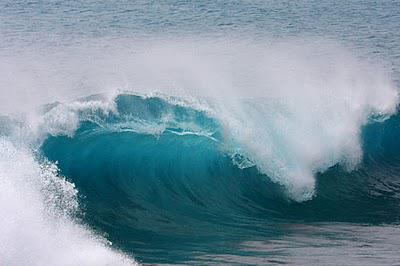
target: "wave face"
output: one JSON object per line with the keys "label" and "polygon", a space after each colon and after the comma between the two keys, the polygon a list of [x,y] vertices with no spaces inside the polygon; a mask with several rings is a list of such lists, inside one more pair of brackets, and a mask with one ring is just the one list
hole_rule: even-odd
{"label": "wave face", "polygon": [[[293,198],[286,185],[267,175],[248,154],[238,141],[232,141],[229,134],[224,131],[224,124],[213,114],[204,109],[194,108],[174,98],[120,94],[109,105],[92,108],[99,96],[83,99],[77,112],[79,123],[72,125],[73,131],[64,127],[63,133],[56,132],[45,140],[41,147],[42,154],[51,161],[56,162],[62,174],[76,186],[80,193],[87,223],[102,232],[106,232],[110,240],[123,250],[151,262],[166,262],[184,258],[172,251],[192,250],[210,252],[210,248],[226,241],[234,243],[246,239],[258,239],[264,236],[279,236],[282,232],[272,225],[297,221],[310,222],[343,222],[376,224],[383,223],[398,223],[400,219],[400,180],[398,175],[400,168],[400,116],[396,115],[388,119],[379,121],[375,118],[362,128],[360,137],[364,156],[356,168],[350,169],[338,161],[326,170],[315,174],[316,180],[315,194],[311,200],[301,201]],[[48,107],[47,114],[53,115],[65,110],[62,104]],[[160,254],[153,253],[159,249]],[[209,245],[200,245],[205,242]]]}

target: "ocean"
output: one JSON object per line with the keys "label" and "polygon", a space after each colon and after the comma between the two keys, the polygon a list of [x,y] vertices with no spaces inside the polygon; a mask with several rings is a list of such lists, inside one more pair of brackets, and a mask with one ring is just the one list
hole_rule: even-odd
{"label": "ocean", "polygon": [[230,1],[182,1],[178,0],[142,1],[4,1],[0,4],[0,264],[9,265],[400,265],[400,213],[400,2],[387,0],[313,1],[238,0]]}

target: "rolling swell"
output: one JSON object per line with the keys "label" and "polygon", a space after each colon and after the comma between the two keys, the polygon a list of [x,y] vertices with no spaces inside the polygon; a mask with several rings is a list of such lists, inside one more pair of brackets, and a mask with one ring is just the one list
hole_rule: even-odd
{"label": "rolling swell", "polygon": [[227,143],[222,125],[205,112],[188,107],[171,103],[158,97],[145,98],[133,95],[119,95],[115,100],[117,112],[108,113],[96,112],[88,116],[83,116],[79,125],[73,136],[52,136],[46,139],[41,148],[44,155],[52,161],[57,161],[60,172],[76,185],[81,194],[87,222],[104,233],[123,250],[132,252],[140,258],[146,253],[147,247],[151,246],[154,256],[154,249],[166,250],[177,249],[200,250],[202,241],[215,242],[214,248],[219,243],[240,241],[249,237],[258,238],[267,235],[279,235],[280,231],[271,224],[295,222],[325,222],[398,223],[400,219],[400,152],[398,138],[400,134],[400,116],[396,115],[382,122],[372,122],[362,129],[362,138],[364,158],[356,170],[348,171],[338,164],[317,175],[316,192],[312,200],[301,202],[292,201],[285,192],[285,187],[273,182],[248,159]]}

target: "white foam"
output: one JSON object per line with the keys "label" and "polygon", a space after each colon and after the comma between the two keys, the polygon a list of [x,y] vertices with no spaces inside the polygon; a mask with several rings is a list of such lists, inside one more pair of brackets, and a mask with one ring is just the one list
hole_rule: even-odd
{"label": "white foam", "polygon": [[0,138],[0,226],[1,230],[0,237],[0,264],[5,265],[129,265],[136,264],[133,260],[112,249],[106,240],[97,236],[87,228],[74,221],[70,215],[77,210],[76,191],[73,185],[58,176],[55,166],[50,164],[39,165],[29,150],[16,146],[6,139]]}

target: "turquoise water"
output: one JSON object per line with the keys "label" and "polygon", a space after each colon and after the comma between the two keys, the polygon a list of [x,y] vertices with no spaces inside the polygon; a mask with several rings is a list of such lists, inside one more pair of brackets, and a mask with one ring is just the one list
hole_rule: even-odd
{"label": "turquoise water", "polygon": [[400,2],[394,1],[244,1],[74,1],[3,1],[0,6],[0,183],[1,229],[0,262],[7,265],[58,265],[187,264],[271,265],[280,264],[309,265],[397,265],[400,260],[398,252],[400,228],[400,118],[398,114],[400,71]]}
{"label": "turquoise water", "polygon": [[[273,183],[253,166],[242,169],[236,165],[240,158],[226,150],[225,143],[219,125],[204,114],[190,109],[171,106],[158,98],[142,99],[137,96],[121,95],[117,98],[118,116],[108,116],[82,123],[73,138],[64,136],[48,138],[41,148],[46,158],[57,162],[61,172],[75,184],[84,197],[85,220],[102,232],[106,232],[115,245],[143,262],[154,263],[209,263],[214,262],[235,263],[261,263],[312,262],[301,254],[290,254],[294,250],[303,249],[307,253],[327,249],[332,253],[316,260],[325,262],[354,245],[354,253],[344,259],[343,263],[379,262],[362,257],[364,250],[368,256],[380,250],[373,250],[375,239],[365,235],[377,230],[396,234],[398,228],[387,225],[397,223],[400,216],[398,172],[399,167],[398,116],[383,123],[370,124],[363,131],[365,159],[357,171],[347,172],[336,166],[318,175],[317,194],[313,200],[299,203],[290,201],[284,193],[285,189]],[[174,113],[164,132],[156,136],[143,131],[142,123],[149,123],[153,129],[166,111]],[[204,134],[182,134],[183,127],[189,120],[199,127]],[[392,258],[384,258],[389,262],[397,260],[394,248]]]}

